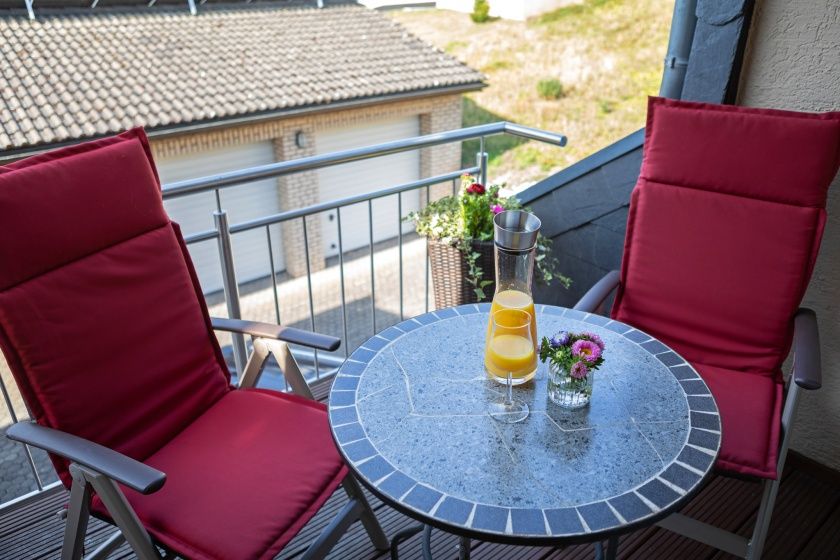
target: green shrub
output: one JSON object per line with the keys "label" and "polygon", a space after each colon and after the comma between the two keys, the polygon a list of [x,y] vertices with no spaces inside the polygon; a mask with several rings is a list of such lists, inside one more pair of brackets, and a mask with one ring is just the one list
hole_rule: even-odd
{"label": "green shrub", "polygon": [[474,5],[473,11],[470,16],[473,22],[478,23],[483,23],[488,22],[490,18],[489,14],[490,8],[488,0],[475,0]]}
{"label": "green shrub", "polygon": [[545,99],[560,99],[564,94],[564,89],[562,83],[557,79],[552,78],[550,79],[543,79],[538,82],[537,89],[539,96]]}

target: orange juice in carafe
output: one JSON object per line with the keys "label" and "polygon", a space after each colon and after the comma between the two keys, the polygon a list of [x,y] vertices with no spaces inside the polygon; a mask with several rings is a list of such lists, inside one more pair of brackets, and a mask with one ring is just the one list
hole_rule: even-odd
{"label": "orange juice in carafe", "polygon": [[[535,261],[536,240],[541,225],[539,219],[531,213],[520,210],[508,210],[495,215],[494,220],[495,291],[492,302],[485,342],[485,368],[488,375],[500,383],[506,383],[508,372],[514,385],[529,381],[534,377],[537,365],[536,359],[537,347],[536,319],[531,287]],[[522,328],[527,345],[523,342],[522,332],[513,332],[508,324],[514,316],[528,318]],[[527,353],[523,351],[529,346]]]}

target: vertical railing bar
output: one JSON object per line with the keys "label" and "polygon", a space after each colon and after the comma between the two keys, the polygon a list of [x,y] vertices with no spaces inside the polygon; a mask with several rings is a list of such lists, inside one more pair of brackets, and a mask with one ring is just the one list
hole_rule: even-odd
{"label": "vertical railing bar", "polygon": [[[429,311],[429,300],[430,278],[429,246],[428,239],[425,246],[425,267],[426,271],[425,286],[425,312],[428,313]],[[426,205],[430,204],[430,193],[431,185],[426,188]]]}
{"label": "vertical railing bar", "polygon": [[31,448],[28,444],[24,444],[24,448],[27,456],[27,461],[32,472],[33,473],[37,488],[38,492],[43,491],[44,487],[43,481],[41,479],[40,475],[37,470]]}
{"label": "vertical railing bar", "polygon": [[374,263],[374,243],[373,232],[372,209],[372,200],[368,199],[369,235],[369,245],[370,267],[371,289],[372,328],[372,336],[376,334],[376,321],[375,286]]}
{"label": "vertical railing bar", "polygon": [[[310,260],[310,254],[308,242],[308,234],[307,229],[306,216],[303,216],[302,218],[306,266],[310,316],[310,326],[313,332],[315,329],[315,321],[314,306]],[[320,379],[320,371],[318,353],[318,349],[313,349],[316,380]]]}
{"label": "vertical railing bar", "polygon": [[[30,447],[26,444],[22,444],[24,448],[28,463],[34,477],[38,492],[42,491],[44,487],[34,461]],[[4,380],[0,377],[0,391],[2,391],[3,397],[12,422],[13,423],[18,423],[18,418],[16,414]]]}
{"label": "vertical railing bar", "polygon": [[2,392],[8,412],[9,412],[12,423],[17,423],[18,419],[13,407],[9,394],[2,376],[0,376],[0,389]]}
{"label": "vertical railing bar", "polygon": [[341,206],[336,209],[338,236],[339,263],[340,269],[340,288],[342,315],[343,343],[345,357],[349,357],[349,343],[347,329],[347,316],[345,296],[345,279],[344,270],[343,245],[341,219]]}
{"label": "vertical railing bar", "polygon": [[483,135],[480,139],[480,150],[477,164],[480,170],[480,184],[487,186],[487,164],[486,141]]}
{"label": "vertical railing bar", "polygon": [[[226,212],[222,210],[214,213],[214,221],[219,234],[218,241],[218,246],[222,271],[222,278],[227,309],[229,318],[234,319],[241,319],[241,311],[238,285],[234,263],[231,234]],[[247,350],[244,337],[238,333],[232,333],[231,337],[235,366],[237,375],[241,375],[244,371],[245,364],[247,360]]]}
{"label": "vertical railing bar", "polygon": [[457,190],[456,181],[454,178],[452,181],[452,194],[453,196],[457,196]]}
{"label": "vertical railing bar", "polygon": [[277,283],[276,272],[273,254],[272,237],[271,239],[270,225],[266,225],[266,232],[271,272],[272,285],[274,298],[276,321],[278,325],[281,324],[281,318],[279,306],[279,299],[277,289]]}
{"label": "vertical railing bar", "polygon": [[[276,321],[278,325],[281,324],[281,321],[279,305],[279,300],[277,288],[276,269],[274,261],[273,252],[272,240],[271,236],[270,225],[266,225],[266,232],[268,249],[272,283],[273,296],[275,308]],[[287,379],[284,374],[283,377],[286,393],[290,390]]]}
{"label": "vertical railing bar", "polygon": [[215,190],[214,188],[215,197],[216,201],[217,211],[221,212],[222,209],[220,195],[220,189],[216,188]]}
{"label": "vertical railing bar", "polygon": [[398,199],[398,238],[399,250],[398,254],[399,260],[399,292],[400,302],[399,306],[400,312],[400,321],[404,320],[404,303],[403,299],[404,295],[403,274],[403,245],[402,222],[402,202],[401,197],[402,193],[397,193]]}

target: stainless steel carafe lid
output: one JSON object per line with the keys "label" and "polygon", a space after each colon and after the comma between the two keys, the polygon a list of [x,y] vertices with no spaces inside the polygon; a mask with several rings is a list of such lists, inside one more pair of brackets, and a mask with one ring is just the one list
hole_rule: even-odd
{"label": "stainless steel carafe lid", "polygon": [[541,221],[534,214],[521,210],[508,210],[495,215],[494,220],[494,240],[497,245],[503,248],[514,251],[522,251],[529,250],[535,246],[541,225]]}

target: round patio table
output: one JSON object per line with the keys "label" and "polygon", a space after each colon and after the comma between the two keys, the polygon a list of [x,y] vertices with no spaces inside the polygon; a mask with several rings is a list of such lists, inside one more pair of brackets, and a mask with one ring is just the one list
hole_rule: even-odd
{"label": "round patio table", "polygon": [[594,541],[601,556],[601,542],[607,540],[607,558],[615,555],[620,534],[652,524],[684,505],[708,477],[720,449],[720,421],[714,397],[693,367],[663,343],[631,326],[596,315],[552,306],[536,305],[539,338],[561,331],[597,333],[606,344],[604,365],[594,373],[591,405],[575,412],[558,407],[547,397],[547,365],[540,363],[534,381],[513,388],[514,398],[530,405],[530,416],[521,423],[504,425],[486,414],[487,403],[503,395],[506,388],[486,378],[482,364],[489,304],[474,304],[434,311],[399,323],[374,336],[349,356],[335,377],[329,400],[329,420],[338,449],[357,478],[385,503],[424,524],[397,535],[391,552],[395,557],[398,541],[425,528],[424,554],[428,557],[431,526],[461,536],[461,558],[469,557],[469,538],[523,545],[561,545]]}

